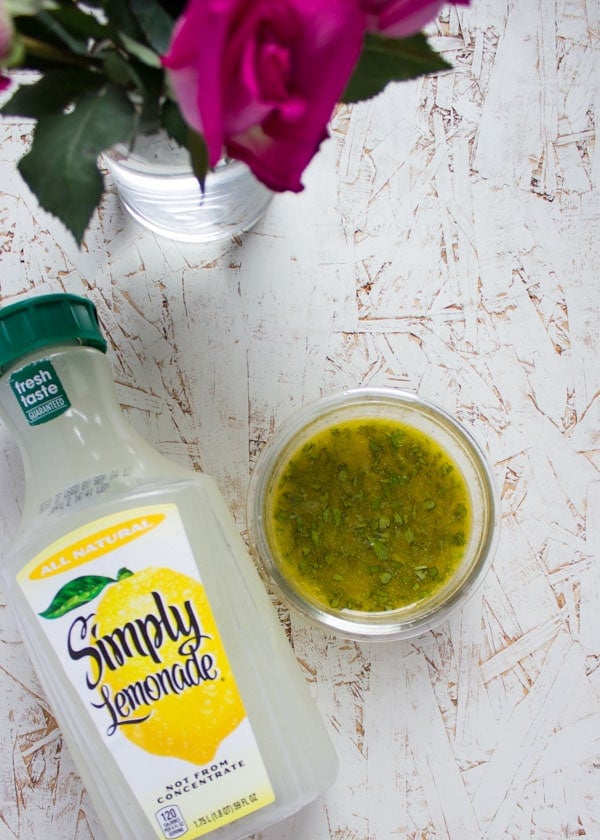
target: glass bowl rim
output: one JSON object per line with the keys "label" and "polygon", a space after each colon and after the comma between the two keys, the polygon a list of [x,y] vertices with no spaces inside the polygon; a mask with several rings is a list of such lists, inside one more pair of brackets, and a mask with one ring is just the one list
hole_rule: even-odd
{"label": "glass bowl rim", "polygon": [[[500,519],[500,499],[495,478],[488,457],[470,431],[455,417],[438,404],[413,392],[389,386],[360,386],[327,394],[296,408],[276,426],[256,460],[250,479],[247,500],[247,523],[250,546],[260,565],[284,602],[311,623],[338,635],[360,641],[398,640],[417,636],[438,625],[466,603],[479,588],[491,565],[499,539]],[[326,418],[336,412],[387,403],[434,418],[462,444],[477,468],[485,490],[486,510],[485,541],[461,586],[444,601],[428,609],[429,598],[423,600],[423,611],[407,620],[401,620],[402,607],[393,611],[369,612],[329,609],[307,599],[289,582],[274,557],[267,537],[263,511],[269,482],[283,454],[291,455],[300,444],[303,434],[308,436],[310,428],[327,428]],[[426,433],[436,441],[436,436]]]}

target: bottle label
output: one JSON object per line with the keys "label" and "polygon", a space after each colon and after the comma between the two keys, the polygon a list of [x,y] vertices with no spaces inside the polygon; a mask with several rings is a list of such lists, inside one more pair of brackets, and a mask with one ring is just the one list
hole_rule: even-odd
{"label": "bottle label", "polygon": [[27,365],[13,372],[9,379],[10,386],[29,424],[35,426],[45,423],[65,412],[71,405],[63,386],[50,360],[43,359]]}
{"label": "bottle label", "polygon": [[[92,522],[62,537],[30,561],[16,577],[71,682],[159,838],[197,838],[273,802],[275,797],[177,507],[173,503],[134,508]],[[115,786],[124,783],[114,777]]]}

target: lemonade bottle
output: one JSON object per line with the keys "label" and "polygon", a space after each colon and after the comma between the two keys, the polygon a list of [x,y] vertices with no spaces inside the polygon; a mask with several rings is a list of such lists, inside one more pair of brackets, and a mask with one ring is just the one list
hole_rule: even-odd
{"label": "lemonade bottle", "polygon": [[116,401],[106,347],[92,302],[74,295],[56,294],[31,298],[0,309],[0,413],[20,444],[25,466],[26,486],[23,515],[10,555],[1,562],[3,584],[56,717],[109,838],[223,838],[243,838],[294,813],[325,790],[335,778],[337,759],[281,626],[236,527],[212,478],[176,466],[143,441],[125,420]]}

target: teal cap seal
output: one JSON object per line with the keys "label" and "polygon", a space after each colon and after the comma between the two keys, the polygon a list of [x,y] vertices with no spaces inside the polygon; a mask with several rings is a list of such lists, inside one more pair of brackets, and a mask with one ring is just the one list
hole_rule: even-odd
{"label": "teal cap seal", "polygon": [[68,293],[58,293],[31,297],[4,307],[0,308],[0,375],[17,360],[35,351],[48,346],[60,344],[77,344],[95,347],[104,353],[107,348],[107,343],[101,332],[95,305],[89,299]]}

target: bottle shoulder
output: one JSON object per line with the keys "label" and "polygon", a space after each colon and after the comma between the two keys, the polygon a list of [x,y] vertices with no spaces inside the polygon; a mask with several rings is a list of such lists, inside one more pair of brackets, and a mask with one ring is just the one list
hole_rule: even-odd
{"label": "bottle shoulder", "polygon": [[142,475],[124,468],[88,478],[67,486],[41,504],[39,509],[23,516],[17,533],[5,562],[3,572],[10,574],[15,571],[26,561],[64,535],[92,522],[122,511],[147,505],[173,502],[181,506],[190,507],[186,497],[213,499],[217,504],[221,502],[220,493],[213,478],[204,474],[179,468],[166,475]]}

